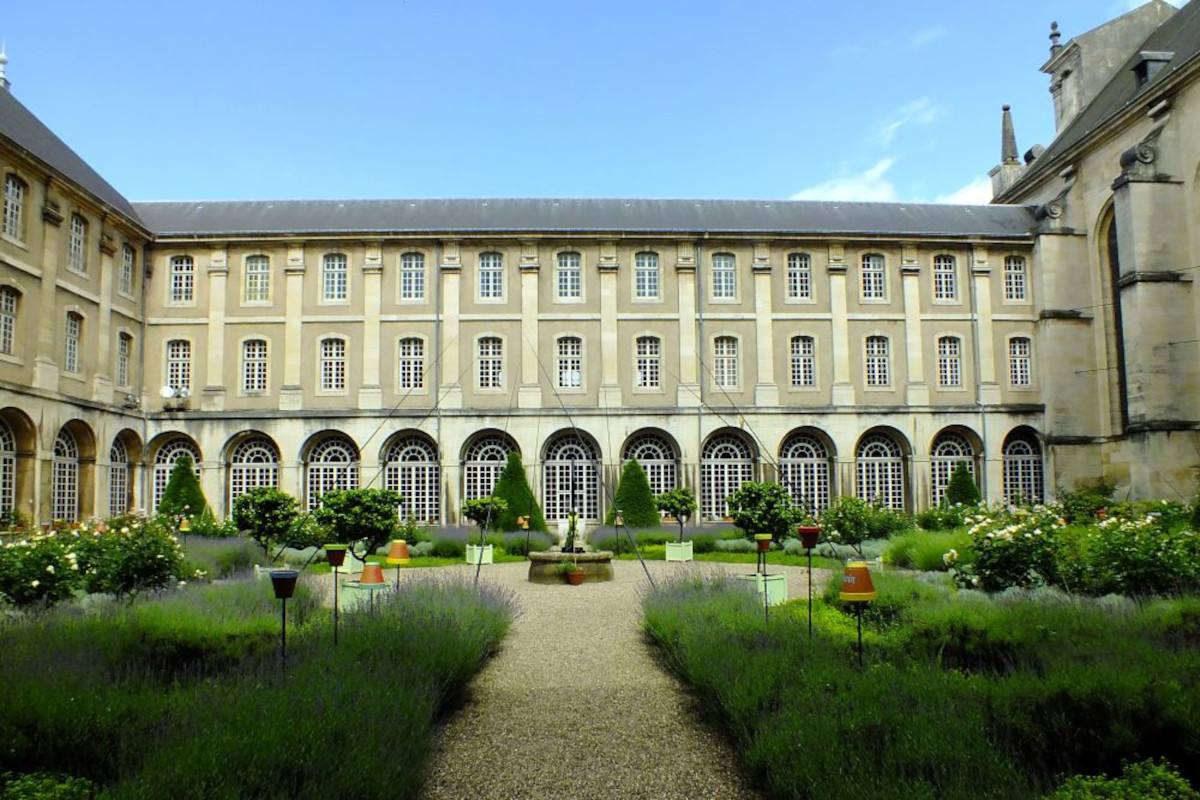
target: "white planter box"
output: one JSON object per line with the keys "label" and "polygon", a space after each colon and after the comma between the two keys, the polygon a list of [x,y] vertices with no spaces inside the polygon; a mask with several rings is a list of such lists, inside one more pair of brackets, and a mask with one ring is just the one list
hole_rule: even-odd
{"label": "white planter box", "polygon": [[684,562],[693,560],[693,544],[690,540],[683,542],[670,542],[666,543],[666,561]]}
{"label": "white planter box", "polygon": [[493,564],[493,545],[475,546],[477,545],[466,545],[466,562],[471,565],[488,564]]}
{"label": "white planter box", "polygon": [[756,590],[760,598],[764,595],[764,576],[765,581],[766,602],[770,605],[780,605],[787,601],[787,576],[783,572],[775,574],[769,574],[765,576],[760,573],[745,575],[738,575],[737,579],[747,581],[753,581]]}

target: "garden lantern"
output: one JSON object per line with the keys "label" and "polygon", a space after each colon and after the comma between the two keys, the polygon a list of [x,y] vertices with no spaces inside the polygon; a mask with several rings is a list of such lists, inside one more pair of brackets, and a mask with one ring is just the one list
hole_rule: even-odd
{"label": "garden lantern", "polygon": [[286,664],[286,600],[293,596],[299,574],[298,570],[282,569],[270,571],[273,589],[276,599],[280,599],[282,603],[281,618],[281,658]]}
{"label": "garden lantern", "polygon": [[178,528],[179,533],[181,534],[182,542],[182,546],[186,551],[186,535],[190,530],[190,521],[188,517],[184,516],[180,521]]}
{"label": "garden lantern", "polygon": [[847,562],[844,572],[842,586],[839,596],[840,601],[854,604],[857,619],[859,664],[861,669],[863,665],[862,622],[862,611],[864,604],[877,599],[877,594],[866,562],[860,561]]}
{"label": "garden lantern", "polygon": [[338,570],[344,563],[348,546],[343,544],[326,544],[325,548],[327,560],[332,568],[334,595],[333,623],[334,627],[334,645],[338,645],[339,612],[338,591],[339,587]]}
{"label": "garden lantern", "polygon": [[400,574],[400,565],[410,563],[408,544],[403,540],[393,540],[386,558],[387,564],[396,566],[396,589],[399,590]]}
{"label": "garden lantern", "polygon": [[799,525],[796,530],[801,539],[802,545],[807,549],[808,563],[808,633],[810,641],[812,637],[812,595],[813,591],[812,572],[812,551],[818,542],[821,534],[821,527],[813,525]]}
{"label": "garden lantern", "polygon": [[616,552],[617,556],[620,556],[620,529],[624,524],[623,514],[620,509],[616,509],[614,517],[614,527],[616,535]]}

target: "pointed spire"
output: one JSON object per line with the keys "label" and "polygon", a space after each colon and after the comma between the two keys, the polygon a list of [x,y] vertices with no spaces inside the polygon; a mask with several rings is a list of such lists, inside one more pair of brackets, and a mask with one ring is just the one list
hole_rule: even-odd
{"label": "pointed spire", "polygon": [[1049,35],[1051,42],[1050,53],[1052,58],[1058,55],[1062,48],[1060,42],[1061,34],[1058,29],[1058,23],[1055,21],[1051,21],[1051,31]]}
{"label": "pointed spire", "polygon": [[1002,105],[1002,163],[1018,163],[1018,153],[1013,123],[1010,110],[1010,105]]}
{"label": "pointed spire", "polygon": [[6,65],[8,61],[6,53],[6,42],[0,40],[0,90],[7,90],[11,84],[6,77]]}

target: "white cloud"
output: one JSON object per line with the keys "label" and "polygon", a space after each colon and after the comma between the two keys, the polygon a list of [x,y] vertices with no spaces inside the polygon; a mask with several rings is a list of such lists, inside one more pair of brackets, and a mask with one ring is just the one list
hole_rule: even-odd
{"label": "white cloud", "polygon": [[966,205],[989,204],[992,198],[992,188],[990,178],[985,176],[975,179],[958,189],[948,194],[938,196],[933,202],[947,204]]}
{"label": "white cloud", "polygon": [[933,123],[943,115],[944,109],[927,97],[923,97],[906,104],[894,110],[882,124],[876,129],[871,138],[879,144],[886,147],[891,144],[899,130],[904,126],[912,124],[925,126]]}
{"label": "white cloud", "polygon": [[927,28],[916,31],[909,39],[909,44],[912,49],[921,49],[944,37],[947,33],[944,28],[936,27],[932,28]]}
{"label": "white cloud", "polygon": [[896,160],[893,156],[882,159],[864,171],[854,174],[844,174],[803,190],[791,196],[791,200],[864,201],[891,202],[896,199],[895,186],[884,177]]}

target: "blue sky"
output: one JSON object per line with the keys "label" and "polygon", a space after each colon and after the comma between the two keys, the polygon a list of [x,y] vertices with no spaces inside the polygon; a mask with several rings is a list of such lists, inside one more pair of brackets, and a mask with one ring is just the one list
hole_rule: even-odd
{"label": "blue sky", "polygon": [[999,161],[1000,106],[1011,103],[1021,152],[1054,135],[1048,78],[1037,70],[1048,56],[1050,20],[1058,20],[1064,42],[1139,4],[1128,0],[930,0],[818,3],[807,0],[746,0],[742,2],[413,0],[378,2],[114,0],[47,4],[9,0],[0,19],[13,93],[128,198],[135,200],[426,197],[611,197],[817,199],[987,202],[986,172]]}

